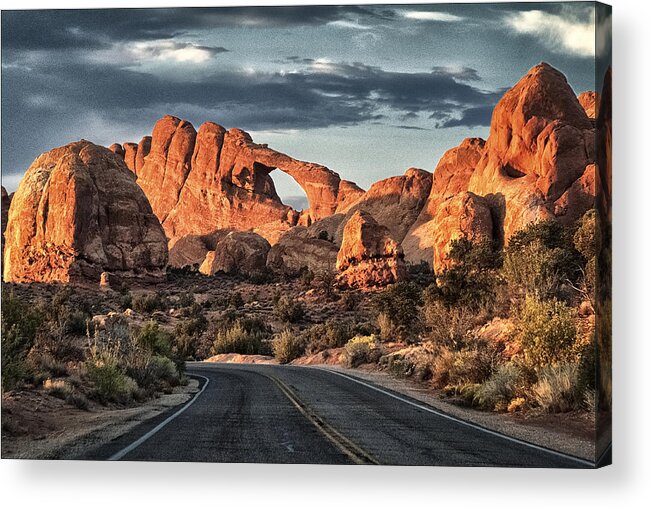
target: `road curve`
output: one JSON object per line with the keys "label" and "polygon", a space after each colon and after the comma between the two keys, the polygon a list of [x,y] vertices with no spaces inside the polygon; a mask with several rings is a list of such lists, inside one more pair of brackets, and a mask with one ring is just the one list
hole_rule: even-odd
{"label": "road curve", "polygon": [[178,408],[154,420],[143,423],[117,440],[94,451],[82,458],[165,461],[409,465],[549,467],[591,467],[588,462],[522,443],[445,416],[422,403],[373,385],[321,369],[288,366],[187,363],[187,373],[205,377],[207,382],[202,393],[180,413]]}

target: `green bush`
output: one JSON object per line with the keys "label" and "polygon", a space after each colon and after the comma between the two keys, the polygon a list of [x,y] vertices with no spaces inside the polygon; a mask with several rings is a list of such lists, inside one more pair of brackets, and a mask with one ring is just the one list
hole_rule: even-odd
{"label": "green bush", "polygon": [[305,341],[301,336],[297,335],[290,329],[286,328],[273,339],[272,346],[274,357],[282,364],[286,364],[299,357],[305,352]]}
{"label": "green bush", "polygon": [[492,303],[495,298],[495,291],[499,281],[498,270],[502,264],[501,252],[493,241],[487,241],[476,243],[462,238],[451,241],[449,257],[450,264],[443,272],[438,275],[436,284],[430,285],[429,290],[430,298],[436,298],[442,301],[448,306],[461,305],[475,310]]}
{"label": "green bush", "polygon": [[353,368],[366,363],[374,363],[378,361],[381,355],[381,348],[379,342],[375,336],[371,335],[372,336],[357,336],[348,341],[344,347],[344,357],[346,365]]}
{"label": "green bush", "polygon": [[555,299],[549,300],[542,300],[536,297],[528,296],[525,301],[519,316],[518,339],[523,351],[525,362],[530,366],[536,368],[551,365],[570,360],[576,358],[576,349],[575,345],[577,334],[575,311],[562,302]]}
{"label": "green bush", "polygon": [[299,321],[304,317],[305,312],[301,303],[284,294],[274,303],[274,313],[282,322],[289,323],[295,323]]}
{"label": "green bush", "polygon": [[546,412],[557,413],[570,411],[579,407],[583,402],[585,393],[579,389],[578,376],[578,369],[576,364],[566,363],[543,368],[539,373],[538,382],[530,389],[535,403]]}
{"label": "green bush", "polygon": [[88,332],[88,327],[91,326],[91,316],[82,311],[68,311],[63,314],[60,319],[61,320],[64,333],[75,335],[84,335]]}
{"label": "green bush", "polygon": [[564,297],[562,290],[567,283],[575,284],[579,279],[582,272],[583,260],[581,255],[574,246],[574,242],[570,231],[554,221],[534,223],[515,233],[509,241],[509,245],[505,252],[505,258],[503,274],[514,298],[532,295],[542,298]]}
{"label": "green bush", "polygon": [[327,349],[336,348],[344,346],[355,334],[354,326],[349,322],[344,322],[336,320],[329,320],[324,323],[320,323],[312,326],[306,330],[305,334],[306,338],[306,350],[308,354],[314,354]]}
{"label": "green bush", "polygon": [[1,348],[2,389],[6,391],[17,387],[31,377],[32,372],[26,361],[27,356],[35,341],[38,330],[43,326],[44,317],[35,307],[24,302],[12,292],[2,290],[2,308],[1,317],[2,321]]}
{"label": "green bush", "polygon": [[265,354],[269,351],[264,342],[265,337],[262,333],[255,331],[247,331],[242,322],[237,320],[231,328],[217,332],[212,348],[211,354],[215,355],[228,353],[249,354]]}
{"label": "green bush", "polygon": [[170,356],[172,351],[170,335],[159,327],[159,325],[155,321],[149,321],[144,327],[136,331],[134,335],[136,343],[141,347],[155,355]]}
{"label": "green bush", "polygon": [[415,335],[420,327],[419,308],[422,303],[422,297],[421,290],[416,284],[408,282],[399,282],[388,287],[373,298],[372,304],[378,315],[378,322],[383,329],[383,338],[387,338],[384,334],[395,333],[399,339],[410,339]]}
{"label": "green bush", "polygon": [[478,386],[474,393],[474,403],[485,409],[494,410],[503,410],[507,408],[509,402],[516,396],[519,386],[522,381],[522,371],[514,363],[507,363],[501,365],[493,372],[489,378]]}
{"label": "green bush", "polygon": [[145,293],[132,297],[133,310],[134,310],[142,314],[150,314],[156,311],[165,311],[170,307],[166,297],[157,291],[156,293]]}
{"label": "green bush", "polygon": [[100,403],[105,404],[112,402],[123,404],[131,402],[138,393],[138,385],[134,380],[121,372],[116,363],[112,362],[99,362],[89,361],[86,366],[86,370],[88,378],[93,384],[94,388],[94,396]]}

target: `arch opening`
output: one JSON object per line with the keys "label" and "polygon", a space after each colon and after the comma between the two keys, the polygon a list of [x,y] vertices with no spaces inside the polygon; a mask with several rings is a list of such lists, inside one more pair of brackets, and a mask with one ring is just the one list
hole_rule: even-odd
{"label": "arch opening", "polygon": [[309,204],[307,195],[301,186],[288,174],[280,170],[274,168],[268,175],[273,181],[276,192],[282,203],[290,207],[299,212],[309,208]]}

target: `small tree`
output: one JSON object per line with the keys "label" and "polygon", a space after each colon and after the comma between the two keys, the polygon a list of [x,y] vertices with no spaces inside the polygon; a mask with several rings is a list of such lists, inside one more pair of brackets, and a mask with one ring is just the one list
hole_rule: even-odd
{"label": "small tree", "polygon": [[403,339],[408,339],[416,332],[420,325],[419,308],[422,304],[422,297],[420,288],[415,283],[405,282],[401,282],[392,285],[380,293],[376,295],[373,301],[373,305],[379,316],[383,316],[381,319],[389,320],[399,337]]}

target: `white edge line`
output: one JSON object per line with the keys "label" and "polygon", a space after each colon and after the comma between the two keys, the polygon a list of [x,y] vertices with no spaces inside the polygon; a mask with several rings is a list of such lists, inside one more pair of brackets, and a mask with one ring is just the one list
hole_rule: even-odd
{"label": "white edge line", "polygon": [[487,428],[450,415],[432,408],[409,400],[353,377],[337,371],[321,367],[312,367],[314,368],[337,375],[398,400],[422,410],[426,411],[447,419],[494,436],[538,450],[594,468],[596,465],[594,462],[557,451],[525,441]]}
{"label": "white edge line", "polygon": [[120,460],[129,453],[140,446],[173,420],[188,409],[197,399],[203,392],[209,384],[209,380],[207,377],[196,374],[190,374],[193,376],[205,379],[205,382],[201,389],[195,394],[191,400],[187,402],[184,406],[148,432],[126,447],[111,456],[106,460],[110,461],[116,461]]}

